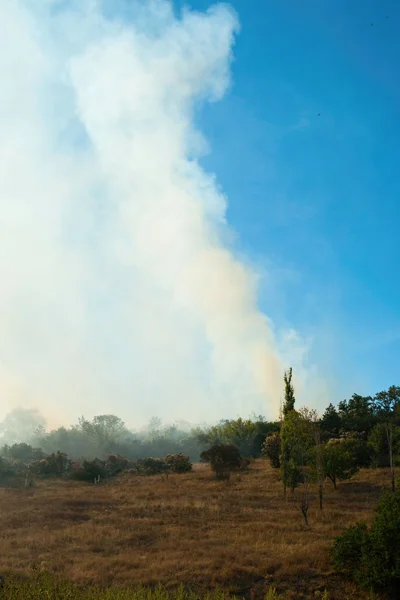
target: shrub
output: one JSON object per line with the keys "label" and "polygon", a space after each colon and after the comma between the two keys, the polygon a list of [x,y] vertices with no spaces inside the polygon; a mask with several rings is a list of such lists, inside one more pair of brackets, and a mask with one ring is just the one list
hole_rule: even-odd
{"label": "shrub", "polygon": [[15,474],[15,472],[11,465],[9,461],[4,459],[0,456],[0,479],[3,478],[9,477]]}
{"label": "shrub", "polygon": [[386,491],[383,495],[376,510],[376,516],[370,528],[364,523],[359,523],[351,527],[335,540],[332,550],[332,555],[337,569],[347,572],[360,586],[388,589],[400,584],[400,491],[393,493]]}
{"label": "shrub", "polygon": [[212,469],[215,473],[218,479],[228,479],[230,475],[230,472],[241,468],[242,460],[238,448],[233,445],[221,445],[213,445],[211,448],[201,453],[200,457],[200,461],[204,463],[209,463]]}
{"label": "shrub", "polygon": [[280,468],[281,442],[281,438],[279,433],[273,433],[266,438],[262,447],[262,455],[269,459],[270,463],[273,468]]}
{"label": "shrub", "polygon": [[113,476],[118,474],[129,469],[131,465],[130,460],[118,454],[110,454],[107,458],[105,462],[105,467],[107,471],[109,476]]}
{"label": "shrub", "polygon": [[168,466],[164,460],[159,458],[154,458],[150,457],[150,458],[141,459],[136,462],[135,466],[137,474],[144,475],[151,475],[162,474],[168,471]]}
{"label": "shrub", "polygon": [[31,468],[33,472],[40,476],[52,476],[61,477],[69,471],[71,467],[72,461],[68,459],[66,454],[59,451],[56,454],[54,453],[41,460],[35,461],[31,464]]}
{"label": "shrub", "polygon": [[174,473],[184,473],[192,471],[192,464],[189,458],[183,454],[179,453],[177,454],[170,454],[165,457],[164,461],[168,467],[169,472]]}
{"label": "shrub", "polygon": [[106,478],[108,475],[108,471],[106,467],[106,461],[103,461],[97,458],[91,461],[84,460],[82,465],[74,464],[70,474],[71,479],[79,481],[85,481],[92,482],[99,477],[102,479]]}

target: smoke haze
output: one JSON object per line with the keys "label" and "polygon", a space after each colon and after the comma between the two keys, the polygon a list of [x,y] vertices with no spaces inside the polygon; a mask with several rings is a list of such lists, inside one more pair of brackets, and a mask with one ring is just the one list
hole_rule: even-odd
{"label": "smoke haze", "polygon": [[75,421],[79,414],[117,413],[129,424],[143,423],[154,414],[168,421],[179,418],[193,422],[256,412],[275,418],[281,397],[282,375],[293,343],[298,354],[299,346],[293,333],[286,334],[287,356],[281,353],[269,319],[257,308],[257,274],[237,259],[227,245],[226,200],[212,174],[205,173],[198,160],[207,147],[195,124],[195,113],[200,103],[219,100],[228,89],[234,37],[238,30],[237,16],[225,5],[216,5],[206,13],[186,11],[178,19],[168,1],[135,2],[123,15],[106,3],[21,0],[0,0],[0,82],[0,125],[2,136],[0,168],[0,410],[3,414],[17,406],[40,409],[52,424]]}

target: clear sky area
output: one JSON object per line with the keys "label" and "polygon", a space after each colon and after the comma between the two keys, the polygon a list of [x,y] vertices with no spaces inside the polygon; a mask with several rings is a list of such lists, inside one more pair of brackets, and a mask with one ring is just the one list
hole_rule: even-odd
{"label": "clear sky area", "polygon": [[[373,393],[397,381],[400,352],[400,282],[399,277],[400,239],[398,231],[400,210],[399,146],[400,92],[398,70],[400,62],[400,7],[396,1],[334,0],[275,1],[265,0],[234,0],[231,4],[239,15],[241,28],[234,47],[232,86],[226,97],[217,104],[207,106],[199,118],[213,151],[202,163],[215,172],[229,199],[228,220],[239,235],[242,248],[270,270],[272,290],[266,285],[261,296],[261,306],[279,322],[288,320],[300,331],[313,337],[312,354],[340,392]],[[195,1],[190,4],[201,11],[209,7],[210,2]]]}

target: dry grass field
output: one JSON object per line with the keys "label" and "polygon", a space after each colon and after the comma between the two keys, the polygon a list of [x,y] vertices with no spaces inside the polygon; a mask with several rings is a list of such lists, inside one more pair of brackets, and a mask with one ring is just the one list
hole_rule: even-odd
{"label": "dry grass field", "polygon": [[182,583],[188,591],[205,592],[218,586],[241,597],[261,598],[272,585],[287,598],[319,598],[327,588],[331,600],[361,599],[367,597],[332,572],[328,551],[331,541],[349,525],[360,519],[370,520],[382,486],[390,485],[387,471],[364,470],[351,481],[340,484],[336,491],[327,482],[324,510],[320,511],[314,497],[309,515],[310,527],[305,526],[299,507],[300,491],[283,499],[281,482],[266,462],[261,460],[254,463],[247,472],[236,474],[227,482],[216,481],[207,466],[196,466],[191,474],[145,477],[126,475],[102,486],[53,480],[39,483],[32,489],[0,489],[0,574],[28,575],[35,569],[54,572],[74,581],[120,586],[151,585],[162,584],[171,589]]}

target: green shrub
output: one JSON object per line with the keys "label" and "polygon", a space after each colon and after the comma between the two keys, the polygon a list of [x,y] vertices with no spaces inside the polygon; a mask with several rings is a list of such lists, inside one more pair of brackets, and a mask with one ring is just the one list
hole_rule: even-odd
{"label": "green shrub", "polygon": [[215,473],[218,479],[228,479],[231,471],[240,469],[242,465],[242,459],[239,451],[237,447],[231,444],[225,445],[213,445],[211,448],[201,453],[200,457],[200,461],[204,463],[209,463],[212,469]]}
{"label": "green shrub", "polygon": [[6,478],[14,475],[16,473],[15,472],[11,465],[9,461],[1,457],[0,458],[0,479],[2,478]]}
{"label": "green shrub", "polygon": [[91,461],[83,460],[82,465],[74,464],[72,469],[70,473],[70,478],[75,480],[80,481],[94,482],[94,480],[99,478],[104,479],[108,477],[108,471],[106,467],[106,462],[96,458]]}
{"label": "green shrub", "polygon": [[168,467],[169,472],[174,473],[184,473],[192,471],[192,464],[190,461],[189,457],[181,453],[176,454],[170,454],[165,457],[164,461]]}
{"label": "green shrub", "polygon": [[388,589],[400,584],[400,491],[393,493],[386,491],[383,495],[376,510],[376,516],[370,528],[364,523],[359,523],[351,527],[335,540],[332,550],[332,554],[336,568],[346,572],[359,584],[364,587]]}
{"label": "green shrub", "polygon": [[268,436],[267,436],[262,447],[262,453],[264,457],[268,458],[272,467],[279,469],[281,465],[280,461],[281,449],[281,438],[279,433],[274,433]]}
{"label": "green shrub", "polygon": [[159,458],[154,458],[150,457],[150,458],[141,459],[136,462],[135,465],[136,472],[140,475],[154,475],[166,473],[168,470],[168,466],[164,460]]}
{"label": "green shrub", "polygon": [[118,454],[110,454],[107,458],[105,462],[105,467],[107,471],[109,476],[114,476],[118,474],[128,470],[131,466],[131,462],[126,458]]}
{"label": "green shrub", "polygon": [[54,453],[41,460],[35,461],[31,463],[31,469],[37,476],[52,477],[61,477],[67,473],[70,470],[72,463],[68,458],[66,454],[59,451],[56,454]]}

